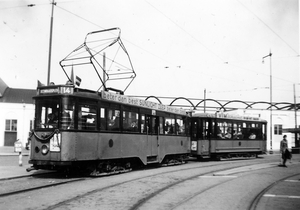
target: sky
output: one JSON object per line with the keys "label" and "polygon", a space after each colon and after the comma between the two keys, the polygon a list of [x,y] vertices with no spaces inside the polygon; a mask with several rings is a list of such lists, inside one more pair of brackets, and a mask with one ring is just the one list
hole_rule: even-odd
{"label": "sky", "polygon": [[[65,57],[83,43],[86,36],[89,32],[117,27],[121,29],[121,39],[130,57],[136,76],[126,91],[125,95],[197,98],[209,98],[221,100],[270,101],[270,75],[272,71],[272,102],[294,102],[293,84],[296,88],[296,97],[299,103],[300,82],[299,67],[299,5],[298,0],[152,0],[57,0],[54,7],[52,40],[51,73],[50,80],[58,84],[65,84],[67,78],[59,64]],[[0,0],[0,20],[1,44],[0,55],[1,61],[0,76],[10,87],[15,88],[36,89],[38,80],[47,84],[51,7],[51,0]],[[82,69],[75,75],[89,77],[90,83],[96,83],[100,85],[100,80],[94,81],[95,76]],[[262,62],[264,56],[268,56]]]}

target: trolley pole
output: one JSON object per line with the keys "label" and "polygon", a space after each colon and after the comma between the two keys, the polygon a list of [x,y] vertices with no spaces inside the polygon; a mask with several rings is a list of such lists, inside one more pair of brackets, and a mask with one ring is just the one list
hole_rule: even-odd
{"label": "trolley pole", "polygon": [[269,153],[272,154],[273,154],[272,143],[272,137],[273,133],[272,128],[273,128],[272,121],[272,58],[271,60],[272,56],[271,50],[270,53],[262,58],[262,63],[264,63],[264,59],[268,57],[270,57],[270,149]]}
{"label": "trolley pole", "polygon": [[106,88],[106,55],[104,51],[103,56],[103,89],[105,92]]}

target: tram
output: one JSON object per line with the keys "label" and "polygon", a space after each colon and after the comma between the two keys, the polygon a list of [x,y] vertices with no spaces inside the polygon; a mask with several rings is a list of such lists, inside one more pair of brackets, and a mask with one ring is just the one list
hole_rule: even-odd
{"label": "tram", "polygon": [[217,158],[215,159],[238,157],[250,157],[252,156],[257,157],[257,155],[266,153],[267,121],[261,119],[257,117],[252,117],[240,116],[224,113],[208,114],[210,113],[198,113],[193,115],[191,122],[191,155],[200,159],[203,158]]}
{"label": "tram", "polygon": [[36,107],[34,128],[31,139],[31,154],[29,163],[33,164],[31,169],[81,169],[91,171],[91,173],[110,173],[117,170],[130,170],[133,165],[164,164],[181,163],[190,153],[190,126],[189,118],[184,110],[136,98],[129,97],[116,92],[105,90],[98,92],[80,88],[72,85],[58,85],[42,86],[37,88],[37,94],[34,98]]}

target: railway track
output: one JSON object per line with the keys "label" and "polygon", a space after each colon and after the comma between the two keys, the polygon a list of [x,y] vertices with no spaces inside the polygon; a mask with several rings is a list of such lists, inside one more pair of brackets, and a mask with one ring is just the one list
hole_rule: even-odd
{"label": "railway track", "polygon": [[[165,192],[170,190],[174,187],[193,180],[200,176],[212,175],[218,172],[230,169],[232,170],[241,167],[241,164],[236,164],[239,162],[233,161],[225,161],[221,163],[219,162],[212,164],[198,166],[192,165],[185,167],[174,167],[170,170],[159,172],[155,172],[155,174],[151,174],[143,173],[146,175],[118,182],[89,191],[47,207],[47,210],[67,207],[76,208],[80,208],[78,205],[82,208],[86,205],[85,200],[89,201],[88,205],[101,206],[101,208],[110,209],[131,209],[129,210],[142,209],[150,201]],[[200,194],[206,191],[202,191],[185,198],[168,209],[172,209],[179,205]],[[129,192],[123,194],[127,197],[118,198],[122,200],[122,204],[118,203],[114,199],[119,192],[123,192],[129,190]],[[250,166],[258,163],[250,161],[249,163],[244,162],[242,166]],[[215,170],[211,170],[212,165],[219,168]],[[217,187],[219,184],[210,187]],[[209,191],[209,188],[205,189]],[[95,200],[92,198],[98,198]]]}
{"label": "railway track", "polygon": [[[53,209],[70,208],[79,209],[86,208],[86,205],[95,207],[100,206],[104,209],[128,209],[132,210],[139,209],[148,209],[150,204],[153,210],[156,208],[151,205],[158,203],[165,205],[166,209],[179,209],[186,204],[197,197],[216,188],[221,185],[231,181],[235,177],[227,176],[223,176],[222,182],[212,184],[205,186],[205,177],[213,177],[225,171],[230,170],[234,171],[239,168],[244,167],[250,167],[259,163],[271,164],[273,162],[275,167],[278,162],[273,160],[260,158],[255,159],[214,162],[195,162],[191,161],[187,164],[171,167],[162,167],[151,169],[145,169],[137,170],[127,173],[114,176],[102,177],[76,177],[66,178],[61,176],[55,177],[48,175],[44,177],[32,177],[6,180],[6,186],[19,183],[27,183],[18,188],[14,188],[9,190],[0,191],[0,207],[2,202],[9,202],[9,200],[15,200],[19,197],[34,197],[40,195],[48,200],[43,200],[43,207],[37,204],[30,204],[30,208],[39,209]],[[195,183],[198,179],[203,179],[201,185],[203,185],[202,189],[191,189],[187,195],[183,191],[179,200],[178,197],[167,199],[168,195],[174,195],[175,189],[184,189],[186,184]],[[52,197],[57,193],[62,195],[59,198]],[[5,182],[0,182],[1,190]],[[160,197],[165,199],[161,201]],[[72,184],[76,181],[76,185]]]}
{"label": "railway track", "polygon": [[274,182],[262,190],[252,201],[249,206],[248,210],[256,210],[258,205],[262,198],[266,193],[267,192],[274,187],[285,180],[295,176],[300,175],[300,173],[295,173],[295,174],[284,177],[281,179]]}
{"label": "railway track", "polygon": [[37,190],[56,186],[71,183],[73,182],[85,180],[87,178],[71,178],[65,179],[64,174],[58,173],[46,173],[42,174],[32,175],[5,179],[0,180],[0,198],[8,196],[10,196],[23,193]]}

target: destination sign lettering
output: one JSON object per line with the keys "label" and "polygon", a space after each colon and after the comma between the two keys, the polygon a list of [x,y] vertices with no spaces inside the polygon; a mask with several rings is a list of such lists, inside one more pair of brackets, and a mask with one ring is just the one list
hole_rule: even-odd
{"label": "destination sign lettering", "polygon": [[156,110],[169,112],[177,114],[186,115],[186,111],[182,109],[173,107],[170,106],[157,103],[136,98],[134,98],[126,96],[113,93],[105,91],[101,91],[101,95],[103,99],[111,101],[119,102],[124,104],[133,105],[145,108]]}
{"label": "destination sign lettering", "polygon": [[56,94],[60,91],[59,90],[58,88],[51,88],[47,89],[40,89],[39,92],[41,94]]}
{"label": "destination sign lettering", "polygon": [[236,115],[232,114],[224,113],[198,113],[193,115],[193,116],[198,117],[217,118],[231,119],[244,120],[248,120],[259,121],[260,119],[259,117],[245,116]]}
{"label": "destination sign lettering", "polygon": [[74,90],[74,88],[69,86],[60,86],[56,87],[46,87],[48,88],[43,87],[38,89],[38,93],[39,95],[56,94],[73,94]]}

